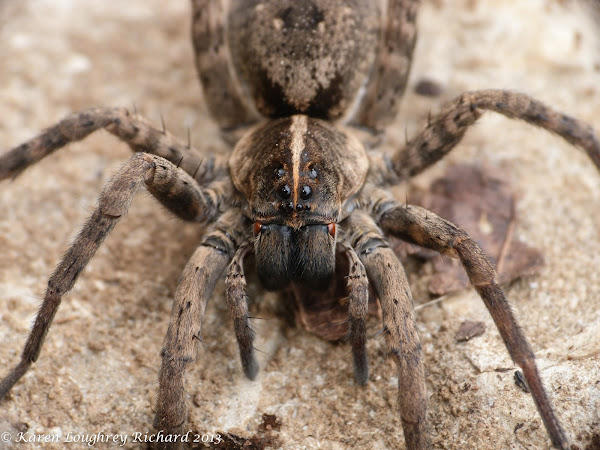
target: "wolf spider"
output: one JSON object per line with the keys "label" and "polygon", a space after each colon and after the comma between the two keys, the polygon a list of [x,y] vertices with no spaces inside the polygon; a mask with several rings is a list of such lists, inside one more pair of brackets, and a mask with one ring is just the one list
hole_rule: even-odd
{"label": "wolf spider", "polygon": [[[399,410],[408,449],[430,447],[426,418],[427,403],[422,352],[416,329],[411,293],[402,265],[386,241],[390,235],[460,260],[496,324],[513,361],[519,365],[554,446],[568,449],[568,440],[546,394],[532,352],[497,281],[497,275],[480,248],[462,229],[422,208],[405,204],[391,195],[389,188],[425,170],[450,152],[486,109],[539,126],[585,150],[596,166],[600,168],[600,145],[592,128],[523,94],[510,91],[488,90],[463,93],[429,121],[426,127],[391,156],[369,146],[395,116],[408,78],[416,36],[417,0],[392,0],[375,4],[367,0],[354,0],[351,7],[331,0],[242,1],[227,9],[217,0],[193,0],[192,32],[197,66],[208,106],[227,139],[235,143],[229,156],[195,151],[135,113],[119,108],[98,108],[71,115],[33,139],[0,156],[0,180],[13,177],[48,154],[101,128],[127,143],[135,153],[103,189],[96,208],[50,278],[44,299],[19,361],[0,384],[1,399],[38,358],[45,337],[62,298],[127,209],[142,185],[167,209],[184,220],[211,225],[186,266],[175,295],[170,324],[164,341],[154,427],[174,435],[182,431],[187,417],[184,377],[186,366],[195,359],[201,336],[201,320],[214,285],[226,271],[226,293],[245,375],[252,380],[258,371],[248,313],[244,260],[253,254],[257,275],[265,288],[278,291],[292,284],[296,290],[320,291],[342,276],[347,282],[349,336],[357,384],[364,385],[368,381],[365,323],[371,286],[381,303],[386,344],[398,368]],[[349,273],[336,272],[337,258],[345,258]]]}

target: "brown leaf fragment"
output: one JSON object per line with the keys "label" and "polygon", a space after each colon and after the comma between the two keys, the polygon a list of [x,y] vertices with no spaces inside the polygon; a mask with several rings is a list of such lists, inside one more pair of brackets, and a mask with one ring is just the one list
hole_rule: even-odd
{"label": "brown leaf fragment", "polygon": [[455,336],[456,341],[461,342],[467,341],[473,338],[484,334],[486,329],[484,322],[478,321],[474,321],[466,320],[462,322]]}
{"label": "brown leaf fragment", "polygon": [[263,413],[262,418],[263,422],[259,426],[259,431],[263,432],[272,431],[280,431],[282,423],[280,422],[275,414],[271,414]]}
{"label": "brown leaf fragment", "polygon": [[[296,285],[292,286],[291,293],[295,320],[296,324],[324,339],[332,341],[347,339],[349,329],[348,296],[347,276],[349,269],[348,259],[339,251],[336,257],[336,271],[330,286],[324,291],[315,291]],[[381,321],[381,311],[379,302],[371,290],[369,294],[368,316],[376,317]]]}
{"label": "brown leaf fragment", "polygon": [[17,431],[21,433],[25,433],[29,430],[30,426],[25,422],[18,422],[14,424],[13,425],[13,426]]}
{"label": "brown leaf fragment", "polygon": [[516,370],[514,374],[514,377],[515,385],[524,392],[526,393],[530,392],[525,380],[523,374],[520,370]]}
{"label": "brown leaf fragment", "polygon": [[458,342],[464,342],[469,340],[475,337],[480,336],[485,332],[485,323],[479,321],[465,320],[460,326],[454,337]]}
{"label": "brown leaf fragment", "polygon": [[416,83],[415,88],[415,92],[421,96],[430,97],[439,97],[443,93],[444,89],[442,85],[438,82],[432,79],[426,78],[422,78]]}
{"label": "brown leaf fragment", "polygon": [[[334,341],[343,340],[348,336],[349,324],[349,317],[347,299],[334,292],[328,291],[324,293],[320,292],[312,292],[304,290],[294,290],[295,306],[296,307],[295,316],[296,324],[326,340]],[[381,318],[381,310],[378,300],[370,294],[368,312],[369,316]]]}
{"label": "brown leaf fragment", "polygon": [[[540,251],[518,240],[513,234],[516,222],[515,211],[515,196],[507,181],[509,177],[497,169],[472,165],[457,165],[452,167],[440,178],[434,181],[428,190],[411,193],[410,202],[424,207],[463,228],[480,245],[497,269],[500,283],[508,283],[522,276],[536,273],[543,264],[543,258]],[[415,250],[414,246],[402,243],[393,247],[399,255],[410,254],[432,262],[434,269],[428,288],[432,295],[439,296],[468,287],[469,281],[460,261],[427,251]]]}

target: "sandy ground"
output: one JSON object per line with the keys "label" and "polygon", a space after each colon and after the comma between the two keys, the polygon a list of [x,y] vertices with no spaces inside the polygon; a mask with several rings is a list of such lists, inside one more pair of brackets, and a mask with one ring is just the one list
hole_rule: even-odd
{"label": "sandy ground", "polygon": [[[179,274],[202,234],[202,228],[172,218],[146,194],[138,195],[128,215],[115,230],[63,302],[38,361],[0,404],[0,432],[11,432],[12,442],[0,442],[0,448],[42,448],[41,444],[13,444],[20,429],[27,437],[59,435],[62,443],[46,444],[43,448],[62,448],[68,435],[127,434],[126,448],[145,447],[131,442],[133,434],[151,431],[160,350]],[[161,112],[170,130],[184,140],[188,126],[195,146],[215,151],[226,149],[208,116],[192,64],[188,2],[149,0],[82,2],[74,0],[0,1],[0,151],[8,150],[73,111],[97,105],[135,106],[159,126]],[[600,231],[600,176],[585,155],[558,139],[519,123],[489,114],[473,129],[450,158],[414,181],[423,186],[454,162],[469,161],[506,170],[519,197],[517,233],[524,242],[542,249],[547,263],[542,272],[506,287],[536,354],[547,388],[575,448],[600,448]],[[190,412],[189,429],[199,433],[228,433],[242,437],[265,436],[282,448],[402,448],[404,444],[396,411],[396,372],[380,338],[370,339],[371,376],[368,386],[359,389],[353,381],[348,346],[327,343],[276,318],[257,322],[262,371],[255,383],[244,379],[220,284],[203,320],[205,346],[189,375]],[[600,43],[591,14],[574,1],[528,0],[431,0],[422,9],[420,42],[403,113],[389,132],[390,149],[418,130],[429,112],[464,90],[489,87],[521,89],[600,128]],[[104,132],[54,154],[13,181],[0,184],[0,370],[3,376],[17,361],[50,272],[93,207],[104,182],[129,155],[129,149]],[[471,289],[416,313],[425,354],[432,438],[437,448],[548,448],[549,441],[530,397],[514,386],[514,368],[483,305]],[[453,336],[464,319],[485,321],[487,333],[466,343],[457,343]],[[423,77],[435,80],[445,88],[440,98],[427,98],[414,95],[414,84]],[[263,413],[276,414],[281,430],[265,434],[259,431]],[[255,288],[254,298],[269,298]],[[86,444],[72,443],[69,448],[83,448]],[[95,448],[117,447],[101,442]]]}

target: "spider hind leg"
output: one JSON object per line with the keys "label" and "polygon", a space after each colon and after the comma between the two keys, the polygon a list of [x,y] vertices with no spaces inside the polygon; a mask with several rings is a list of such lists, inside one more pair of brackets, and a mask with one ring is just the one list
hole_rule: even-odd
{"label": "spider hind leg", "polygon": [[514,314],[511,307],[498,283],[498,277],[493,267],[477,244],[461,229],[431,212],[416,206],[392,205],[388,203],[379,214],[379,224],[384,231],[409,242],[437,251],[448,256],[459,258],[466,270],[471,283],[480,295],[495,323],[514,362],[522,368],[535,403],[554,446],[558,448],[569,448],[568,440],[555,413],[544,387],[537,368],[534,355]]}

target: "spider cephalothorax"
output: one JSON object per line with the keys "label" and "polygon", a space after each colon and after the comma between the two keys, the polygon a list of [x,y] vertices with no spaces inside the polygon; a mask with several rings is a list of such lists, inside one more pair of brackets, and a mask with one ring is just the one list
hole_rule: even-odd
{"label": "spider cephalothorax", "polygon": [[347,216],[345,203],[355,195],[365,179],[368,161],[364,146],[351,134],[346,134],[326,122],[303,115],[294,115],[290,117],[267,122],[250,132],[236,146],[230,159],[232,182],[248,201],[247,214],[254,224],[256,264],[259,276],[266,287],[272,289],[284,288],[290,281],[300,281],[312,287],[318,287],[328,283],[334,273],[336,234],[335,224]]}
{"label": "spider cephalothorax", "polygon": [[103,128],[129,144],[135,153],[101,192],[97,207],[51,276],[44,298],[19,362],[0,384],[2,398],[36,360],[60,302],[114,226],[126,213],[137,190],[143,186],[170,211],[184,220],[210,224],[185,268],[174,298],[171,320],[162,351],[155,428],[174,436],[182,431],[187,419],[185,369],[196,357],[206,304],[218,279],[226,272],[226,293],[245,375],[254,379],[258,370],[248,312],[244,260],[252,253],[259,278],[266,289],[294,288],[314,295],[334,282],[344,284],[348,308],[348,332],[357,383],[365,384],[368,379],[365,324],[370,291],[378,297],[382,311],[383,330],[388,352],[398,365],[399,409],[408,448],[425,448],[430,445],[422,349],[416,330],[411,293],[402,265],[386,240],[390,235],[460,260],[493,318],[513,360],[522,368],[525,380],[555,447],[568,448],[568,442],[544,389],[533,355],[498,282],[495,270],[477,244],[462,229],[428,211],[395,198],[390,187],[427,168],[450,152],[486,109],[539,126],[583,149],[600,168],[600,145],[592,128],[527,96],[510,91],[476,91],[463,94],[449,104],[401,148],[389,155],[367,145],[395,115],[407,79],[415,41],[418,0],[405,0],[337,2],[333,0],[220,2],[216,0],[194,0],[192,31],[198,69],[208,106],[227,139],[236,142],[230,155],[201,154],[128,110],[100,108],[74,114],[0,157],[0,179],[10,178],[60,147]]}

